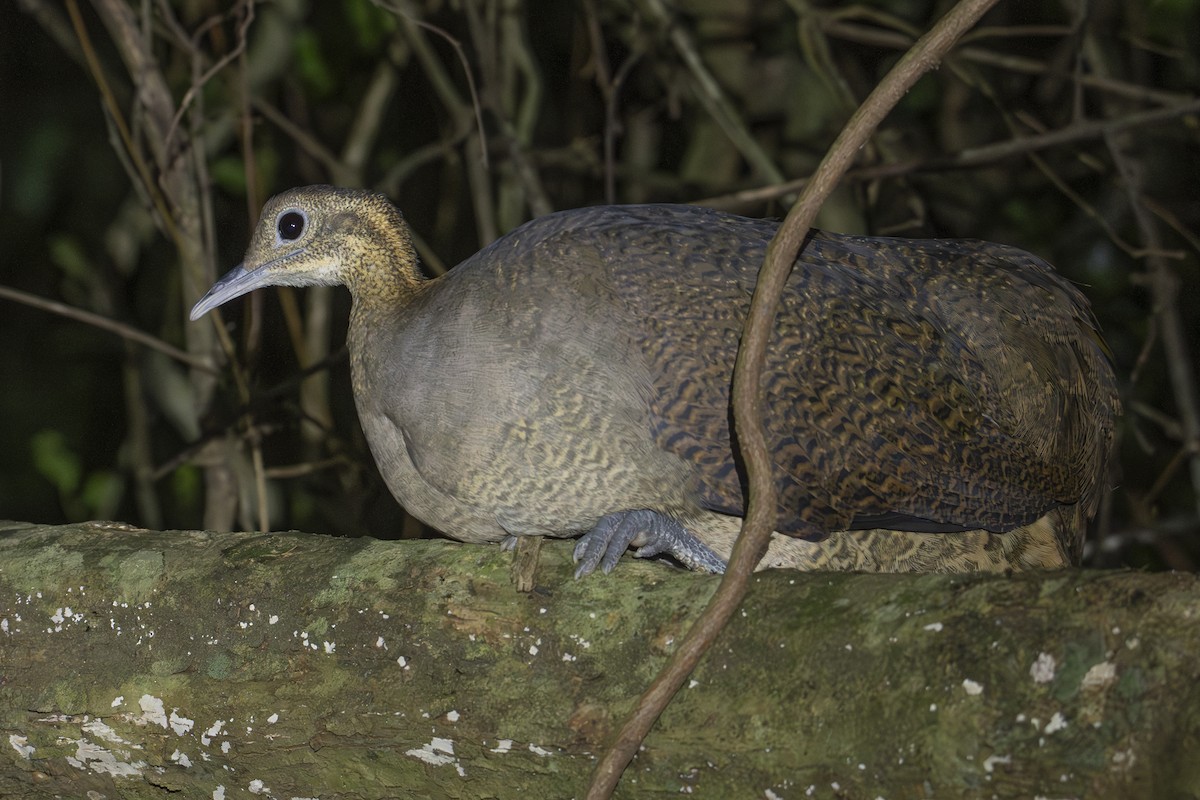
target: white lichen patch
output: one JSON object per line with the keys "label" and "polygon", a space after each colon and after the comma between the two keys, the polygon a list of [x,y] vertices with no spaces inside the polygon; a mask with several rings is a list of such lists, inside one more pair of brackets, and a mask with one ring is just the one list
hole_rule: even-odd
{"label": "white lichen patch", "polygon": [[293,637],[297,637],[301,640],[300,643],[302,648],[315,650],[319,649],[318,645],[314,641],[310,641],[310,634],[306,631],[303,632],[295,631],[293,633]]}
{"label": "white lichen patch", "polygon": [[213,737],[215,737],[221,734],[226,721],[217,719],[205,733],[201,735],[201,743],[206,746],[210,745]]}
{"label": "white lichen patch", "polygon": [[135,718],[133,722],[140,725],[155,724],[168,729],[168,720],[162,699],[146,694],[140,696],[138,703],[142,713],[139,718]]}
{"label": "white lichen patch", "polygon": [[194,721],[188,718],[178,715],[178,709],[173,709],[168,720],[170,727],[178,736],[182,736],[189,732],[194,726]]}
{"label": "white lichen patch", "polygon": [[492,753],[502,754],[510,752],[514,742],[510,739],[502,739],[497,742],[497,746],[491,749]]}
{"label": "white lichen patch", "polygon": [[1127,770],[1133,767],[1136,761],[1136,755],[1133,749],[1127,749],[1114,752],[1111,759],[1115,769]]}
{"label": "white lichen patch", "polygon": [[1053,680],[1055,676],[1057,664],[1055,658],[1051,655],[1045,652],[1041,652],[1030,668],[1029,672],[1035,683],[1042,684],[1047,683]]}
{"label": "white lichen patch", "polygon": [[1012,759],[1011,755],[1004,755],[1002,756],[993,754],[984,760],[983,765],[985,772],[989,774],[993,773],[997,765],[1008,765],[1012,763]]}
{"label": "white lichen patch", "polygon": [[254,779],[249,782],[247,789],[251,794],[270,794],[270,788],[266,787],[263,781],[258,779]]}
{"label": "white lichen patch", "polygon": [[982,684],[970,679],[964,679],[962,682],[962,686],[967,695],[972,696],[977,696],[983,693],[984,688]]}
{"label": "white lichen patch", "polygon": [[27,760],[31,758],[32,754],[36,751],[36,747],[29,745],[27,737],[16,734],[10,734],[9,739],[9,743],[18,754],[21,757]]}
{"label": "white lichen patch", "polygon": [[1116,667],[1112,662],[1105,661],[1093,665],[1084,676],[1081,682],[1082,689],[1105,689],[1116,681]]}
{"label": "white lichen patch", "polygon": [[939,622],[936,622],[925,625],[923,628],[923,630],[931,632],[941,632],[944,628],[943,623]]}
{"label": "white lichen patch", "polygon": [[[132,744],[124,739],[111,727],[98,718],[87,722],[82,726],[82,730],[100,738],[112,744],[128,745]],[[135,744],[135,748],[140,749]]]}
{"label": "white lichen patch", "polygon": [[1066,728],[1068,724],[1064,716],[1059,712],[1055,712],[1043,730],[1046,735],[1051,734]]}
{"label": "white lichen patch", "polygon": [[272,713],[267,719],[268,724],[274,724],[278,721],[279,717],[279,713]]}
{"label": "white lichen patch", "polygon": [[444,739],[440,736],[433,736],[432,740],[426,744],[403,753],[407,756],[420,759],[427,764],[431,764],[435,766],[443,766],[447,764],[453,764],[458,777],[467,777],[467,772],[458,761],[454,753],[454,742],[449,739]]}
{"label": "white lichen patch", "polygon": [[447,720],[452,723],[457,722],[460,718],[460,713],[456,710],[451,710],[445,715]]}
{"label": "white lichen patch", "polygon": [[460,775],[465,775],[465,772],[455,756],[454,751],[453,741],[449,739],[440,737],[433,737],[430,742],[425,744],[421,747],[407,750],[405,754],[435,766],[441,766],[454,764]]}
{"label": "white lichen patch", "polygon": [[124,695],[115,697],[111,704],[111,708],[119,708],[124,702]]}
{"label": "white lichen patch", "polygon": [[55,612],[49,616],[54,626],[45,630],[49,633],[60,632],[66,627],[71,624],[84,622],[84,614],[75,612],[70,606],[58,607]]}
{"label": "white lichen patch", "polygon": [[72,756],[68,755],[66,759],[69,764],[77,769],[120,777],[139,777],[148,765],[143,761],[124,761],[128,754],[123,752],[120,757],[115,753],[86,739],[68,740],[76,745],[76,753]]}
{"label": "white lichen patch", "polygon": [[554,754],[553,751],[542,748],[532,743],[531,742],[528,746],[529,751],[536,755],[544,757],[548,757]]}
{"label": "white lichen patch", "polygon": [[324,654],[333,654],[336,649],[336,643],[328,641],[323,641]]}

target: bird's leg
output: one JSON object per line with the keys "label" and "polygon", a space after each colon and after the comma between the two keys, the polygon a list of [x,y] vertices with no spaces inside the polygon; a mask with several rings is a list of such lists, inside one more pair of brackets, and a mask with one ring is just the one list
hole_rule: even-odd
{"label": "bird's leg", "polygon": [[[514,551],[511,573],[517,591],[526,593],[532,591],[535,585],[535,573],[538,565],[541,546],[543,542],[543,536],[528,535],[519,537],[508,537],[515,539],[515,544],[506,548]],[[508,545],[506,540],[502,547]]]}
{"label": "bird's leg", "polygon": [[692,570],[714,573],[723,573],[727,563],[672,517],[647,509],[637,509],[611,513],[603,517],[592,530],[581,536],[574,550],[574,559],[579,565],[575,574],[576,578],[591,574],[599,565],[605,574],[611,572],[624,552],[631,544],[637,548],[635,555],[641,559],[667,553]]}

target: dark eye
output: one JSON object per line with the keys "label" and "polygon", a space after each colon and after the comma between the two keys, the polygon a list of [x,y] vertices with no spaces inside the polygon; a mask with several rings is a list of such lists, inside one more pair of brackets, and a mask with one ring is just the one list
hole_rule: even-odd
{"label": "dark eye", "polygon": [[299,238],[303,233],[306,221],[304,216],[300,213],[295,211],[289,211],[280,216],[278,220],[277,227],[278,234],[281,240],[286,241],[293,241]]}

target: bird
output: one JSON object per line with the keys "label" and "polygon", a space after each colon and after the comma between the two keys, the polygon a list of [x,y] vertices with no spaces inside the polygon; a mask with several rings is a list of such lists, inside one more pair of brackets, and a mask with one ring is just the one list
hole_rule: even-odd
{"label": "bird", "polygon": [[[663,556],[695,571],[723,572],[746,509],[746,480],[730,412],[733,363],[760,265],[779,223],[696,206],[667,204],[597,206],[557,212],[526,222],[437,278],[423,275],[406,219],[385,195],[365,190],[308,185],[285,191],[266,202],[242,263],[220,278],[191,310],[192,321],[249,291],[268,286],[346,285],[352,297],[347,336],[353,394],[362,429],[384,481],[403,509],[452,539],[510,545],[524,536],[575,537],[576,576],[611,571],[630,548],[637,557]],[[762,378],[763,418],[778,495],[775,532],[759,566],[862,571],[1015,571],[1079,564],[1086,526],[1106,488],[1120,401],[1108,350],[1084,294],[1042,259],[1014,247],[976,240],[883,238],[810,231],[781,298]]]}

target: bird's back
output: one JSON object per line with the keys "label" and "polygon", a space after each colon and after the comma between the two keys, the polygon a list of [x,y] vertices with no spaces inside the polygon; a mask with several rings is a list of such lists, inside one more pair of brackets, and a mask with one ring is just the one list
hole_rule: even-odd
{"label": "bird's back", "polygon": [[[1097,500],[1117,406],[1114,380],[1083,296],[1042,261],[1020,250],[986,242],[884,239],[818,233],[807,243],[784,291],[764,376],[764,415],[780,490],[779,530],[801,534],[860,526],[917,530],[1008,529],[1031,522],[1058,505],[1082,504],[1090,514]],[[730,442],[730,386],[735,353],[759,267],[777,224],[687,206],[617,206],[562,212],[526,225],[475,258],[548,275],[591,272],[608,286],[598,312],[627,329],[651,375],[650,417],[655,444],[694,466],[704,507],[734,515],[743,513],[743,477]],[[526,257],[541,247],[555,258]]]}

